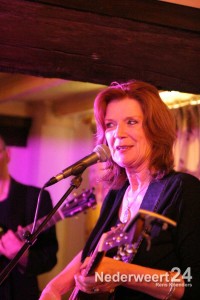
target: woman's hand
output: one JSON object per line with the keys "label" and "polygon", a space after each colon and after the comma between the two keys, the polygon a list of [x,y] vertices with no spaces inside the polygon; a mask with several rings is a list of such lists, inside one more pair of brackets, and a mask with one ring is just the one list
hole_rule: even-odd
{"label": "woman's hand", "polygon": [[76,287],[82,291],[89,294],[96,293],[112,293],[117,286],[121,284],[120,280],[117,280],[113,281],[112,279],[113,275],[119,273],[119,272],[122,262],[119,262],[111,258],[105,257],[104,257],[99,265],[96,269],[95,274],[91,276],[85,276],[85,269],[90,259],[91,258],[87,258],[81,267],[80,272],[81,273],[76,274],[75,277]]}

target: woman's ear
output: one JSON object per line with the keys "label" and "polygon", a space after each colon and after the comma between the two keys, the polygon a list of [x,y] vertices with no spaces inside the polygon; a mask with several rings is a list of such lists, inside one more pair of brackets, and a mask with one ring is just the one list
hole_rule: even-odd
{"label": "woman's ear", "polygon": [[11,149],[8,147],[6,147],[5,151],[6,159],[7,163],[9,163],[11,158]]}

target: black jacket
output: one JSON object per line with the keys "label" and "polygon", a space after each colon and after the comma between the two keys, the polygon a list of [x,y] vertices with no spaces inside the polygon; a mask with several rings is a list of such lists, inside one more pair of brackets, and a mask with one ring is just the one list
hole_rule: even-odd
{"label": "black jacket", "polygon": [[[146,241],[143,240],[132,262],[132,263],[152,268],[170,271],[172,268],[177,267],[180,269],[182,274],[187,270],[191,271],[192,280],[187,282],[187,271],[185,280],[186,284],[185,293],[183,299],[200,299],[200,291],[199,287],[200,277],[200,189],[200,182],[197,178],[185,173],[173,172],[161,180],[152,182],[149,187],[141,204],[141,208],[150,210],[155,209],[157,213],[164,215],[177,222],[177,227],[169,227],[168,230],[161,230],[161,226],[154,225],[151,232],[152,242],[150,251],[146,251]],[[109,192],[103,203],[100,216],[95,227],[90,236],[83,252],[82,260],[92,252],[103,232],[109,231],[112,226],[119,222],[118,217],[118,212],[123,196],[128,184],[126,183],[122,189],[118,190],[113,190]],[[146,299],[155,299],[144,293],[139,292],[123,287],[117,287],[114,299]],[[97,300],[96,294],[92,296]]]}
{"label": "black jacket", "polygon": [[[44,273],[52,269],[57,262],[56,254],[58,249],[58,245],[56,237],[55,227],[50,228],[39,235],[37,241],[29,249],[30,252],[27,266],[25,272],[21,272],[17,265],[5,280],[0,287],[0,299],[5,300],[38,300],[39,296],[39,291],[37,279],[37,275]],[[10,229],[17,231],[18,225],[24,226],[33,223],[37,200],[40,190],[39,188],[22,184],[16,181],[12,178],[8,197],[4,201],[0,202],[0,226],[5,230]],[[52,204],[50,195],[46,190],[42,195],[42,199],[39,212],[39,217],[47,215],[52,208]],[[6,257],[0,255],[0,265],[1,271],[9,262]]]}

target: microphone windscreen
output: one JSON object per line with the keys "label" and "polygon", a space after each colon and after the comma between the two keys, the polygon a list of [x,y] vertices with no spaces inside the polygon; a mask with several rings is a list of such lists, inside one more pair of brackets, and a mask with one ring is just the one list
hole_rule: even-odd
{"label": "microphone windscreen", "polygon": [[111,154],[109,148],[104,144],[100,144],[102,145],[97,145],[94,149],[93,151],[97,153],[99,157],[100,162],[106,162],[111,156]]}

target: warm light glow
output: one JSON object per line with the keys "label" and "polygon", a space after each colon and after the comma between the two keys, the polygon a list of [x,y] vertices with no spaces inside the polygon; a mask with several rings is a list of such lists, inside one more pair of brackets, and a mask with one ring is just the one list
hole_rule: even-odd
{"label": "warm light glow", "polygon": [[180,5],[189,6],[197,8],[200,8],[200,1],[198,0],[160,0],[160,1],[173,3],[176,4]]}
{"label": "warm light glow", "polygon": [[196,105],[200,104],[200,95],[191,94],[187,93],[183,93],[176,91],[163,91],[159,93],[162,100],[166,103],[169,108],[176,108],[188,105]]}

